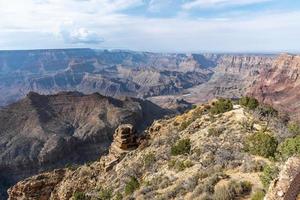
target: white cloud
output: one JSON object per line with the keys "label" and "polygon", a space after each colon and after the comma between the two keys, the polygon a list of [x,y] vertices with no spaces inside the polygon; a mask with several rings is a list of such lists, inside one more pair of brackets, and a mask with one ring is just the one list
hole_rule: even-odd
{"label": "white cloud", "polygon": [[229,6],[246,5],[255,4],[270,1],[272,0],[193,0],[188,2],[182,5],[183,8],[188,10],[189,9],[199,8],[218,7]]}
{"label": "white cloud", "polygon": [[[300,12],[260,13],[253,13],[249,16],[240,15],[236,16],[218,16],[214,19],[200,18],[192,18],[187,15],[180,15],[168,18],[155,18],[132,15],[122,11],[145,4],[145,0],[37,0],[0,0],[0,11],[1,15],[0,28],[1,48],[9,49],[40,48],[60,48],[81,46],[95,48],[124,48],[136,50],[157,51],[198,51],[202,50],[213,51],[268,51],[272,50],[285,51],[299,49],[296,41],[300,41]],[[249,0],[240,0],[239,2],[250,3]],[[216,3],[221,0],[210,0]],[[222,0],[223,4],[230,0]]]}
{"label": "white cloud", "polygon": [[[231,51],[235,52],[256,51],[293,51],[298,49],[297,45],[294,41],[300,40],[300,28],[298,25],[300,18],[300,12],[291,12],[287,13],[270,13],[257,16],[252,16],[246,19],[235,18],[231,19],[198,19],[180,18],[158,19],[135,18],[127,19],[128,21],[118,32],[106,38],[109,42],[105,41],[105,45],[117,48],[121,47],[139,50],[165,51]],[[125,28],[130,26],[130,29]]]}
{"label": "white cloud", "polygon": [[80,28],[69,31],[70,30],[63,30],[62,29],[61,34],[63,38],[67,43],[76,44],[99,44],[103,42],[103,38],[95,32],[87,30],[87,29],[82,27]]}

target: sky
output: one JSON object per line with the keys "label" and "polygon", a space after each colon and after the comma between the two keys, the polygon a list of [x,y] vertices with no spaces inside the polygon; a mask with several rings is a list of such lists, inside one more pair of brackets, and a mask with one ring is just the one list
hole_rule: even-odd
{"label": "sky", "polygon": [[77,48],[112,49],[126,49],[140,51],[165,52],[255,52],[259,53],[290,52],[300,52],[300,0],[295,0],[0,0],[0,50],[32,49]]}

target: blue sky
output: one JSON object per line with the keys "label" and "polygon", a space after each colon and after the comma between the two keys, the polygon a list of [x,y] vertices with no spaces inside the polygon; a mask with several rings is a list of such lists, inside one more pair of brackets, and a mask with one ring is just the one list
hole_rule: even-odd
{"label": "blue sky", "polygon": [[161,52],[294,52],[300,52],[300,1],[296,0],[21,0],[0,0],[0,49],[28,49],[61,48],[81,48],[85,47],[101,49],[105,48],[112,49],[125,49]]}

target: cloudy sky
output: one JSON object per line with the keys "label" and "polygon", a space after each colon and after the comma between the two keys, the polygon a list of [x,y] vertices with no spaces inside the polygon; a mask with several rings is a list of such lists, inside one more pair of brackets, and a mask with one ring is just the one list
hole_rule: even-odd
{"label": "cloudy sky", "polygon": [[30,49],[53,48],[78,48],[85,47],[101,49],[105,48],[112,49],[125,49],[162,52],[279,52],[287,51],[292,52],[300,52],[300,0],[295,0],[0,0],[0,49]]}

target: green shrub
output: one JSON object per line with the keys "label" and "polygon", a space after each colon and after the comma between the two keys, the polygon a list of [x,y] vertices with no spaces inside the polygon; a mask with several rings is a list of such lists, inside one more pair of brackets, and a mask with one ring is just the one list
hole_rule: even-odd
{"label": "green shrub", "polygon": [[287,158],[292,156],[295,155],[299,155],[300,153],[300,136],[298,136],[294,138],[289,138],[287,139],[283,142],[279,144],[278,149],[279,154],[283,159],[287,159]]}
{"label": "green shrub", "polygon": [[130,177],[130,181],[125,185],[125,194],[128,195],[132,194],[132,193],[140,187],[140,185],[138,181],[135,177]]}
{"label": "green shrub", "polygon": [[240,183],[241,187],[244,194],[247,194],[251,192],[252,188],[252,183],[248,181],[243,181],[241,182]]}
{"label": "green shrub", "polygon": [[99,193],[99,199],[102,200],[111,200],[112,198],[112,191],[113,193],[112,189],[108,188],[104,189],[101,189]]}
{"label": "green shrub", "polygon": [[224,128],[219,127],[217,128],[209,128],[208,131],[208,136],[212,136],[217,137],[221,135],[223,133],[224,129]]}
{"label": "green shrub", "polygon": [[181,123],[180,127],[180,131],[182,131],[186,129],[193,121],[192,119],[188,119],[190,120],[186,120]]}
{"label": "green shrub", "polygon": [[84,192],[75,192],[73,195],[73,200],[89,200],[89,199]]}
{"label": "green shrub", "polygon": [[213,114],[219,114],[224,113],[233,109],[233,105],[231,100],[229,99],[224,99],[222,98],[218,100],[219,101],[214,102],[212,107],[210,108],[210,112]]}
{"label": "green shrub", "polygon": [[251,200],[263,200],[265,195],[265,192],[263,190],[259,190],[257,191],[252,195]]}
{"label": "green shrub", "polygon": [[277,117],[278,115],[278,111],[273,108],[273,107],[266,105],[262,106],[258,106],[257,109],[260,115],[264,117]]}
{"label": "green shrub", "polygon": [[235,196],[234,191],[233,191],[227,186],[218,186],[220,187],[216,187],[213,197],[213,200],[231,200],[235,198]]}
{"label": "green shrub", "polygon": [[247,120],[245,119],[243,120],[239,123],[242,127],[244,131],[252,131],[254,130],[254,126],[255,122],[254,120]]}
{"label": "green shrub", "polygon": [[266,133],[260,132],[259,132],[249,136],[246,140],[245,147],[247,151],[248,151],[252,154],[262,156],[267,158],[269,157],[273,157],[276,151],[276,150],[278,143],[275,137],[272,136]]}
{"label": "green shrub", "polygon": [[265,165],[266,165],[265,161],[261,160],[247,159],[245,159],[243,164],[242,167],[243,172],[262,172]]}
{"label": "green shrub", "polygon": [[114,200],[122,200],[123,198],[122,194],[119,192],[117,193],[116,194],[114,198]]}
{"label": "green shrub", "polygon": [[217,186],[213,196],[213,200],[231,200],[236,198],[237,197],[248,195],[251,191],[252,187],[252,185],[250,182],[246,181],[239,182],[239,183],[234,181],[230,181],[227,185],[218,187]]}
{"label": "green shrub", "polygon": [[173,160],[173,159],[168,162],[168,167],[172,169],[175,169],[177,171],[181,171],[185,170],[185,169],[193,166],[193,163],[189,160],[183,161],[177,160]]}
{"label": "green shrub", "polygon": [[154,163],[156,158],[155,159],[155,154],[153,153],[147,153],[149,154],[145,154],[143,157],[143,163],[145,167],[149,167]]}
{"label": "green shrub", "polygon": [[246,96],[247,97],[243,97],[239,100],[239,104],[245,107],[251,109],[249,110],[253,110],[257,108],[259,104],[259,103],[255,98]]}
{"label": "green shrub", "polygon": [[181,139],[183,140],[179,140],[176,144],[171,147],[171,155],[175,156],[184,154],[188,154],[189,153],[191,148],[191,144],[190,139]]}
{"label": "green shrub", "polygon": [[295,123],[290,123],[289,122],[288,127],[289,132],[293,134],[294,135],[299,135],[300,133],[300,128],[299,124]]}
{"label": "green shrub", "polygon": [[260,174],[260,179],[263,185],[266,189],[270,186],[269,185],[273,179],[274,179],[278,176],[279,170],[276,166],[270,165],[266,165],[268,166],[265,166],[261,175]]}
{"label": "green shrub", "polygon": [[222,175],[224,174],[222,174],[217,173],[209,177],[207,181],[204,182],[203,189],[204,192],[211,194],[214,192],[215,185],[222,179]]}

